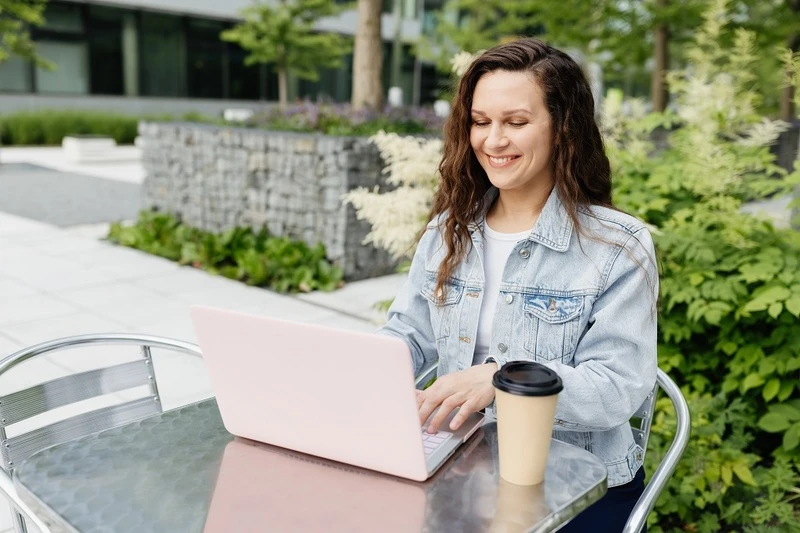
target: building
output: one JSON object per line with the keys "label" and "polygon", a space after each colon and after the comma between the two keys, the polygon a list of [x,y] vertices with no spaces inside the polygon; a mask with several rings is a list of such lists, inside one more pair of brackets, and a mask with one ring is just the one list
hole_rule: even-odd
{"label": "building", "polygon": [[[49,72],[17,57],[0,64],[0,113],[23,109],[76,108],[112,109],[136,113],[196,111],[215,114],[226,108],[259,107],[266,101],[277,101],[277,76],[266,66],[244,66],[246,52],[233,43],[222,42],[219,37],[221,31],[234,25],[240,18],[238,12],[252,0],[50,0],[45,13],[46,25],[31,29],[39,54],[58,66]],[[403,89],[404,103],[427,103],[435,98],[436,75],[432,66],[422,64],[411,55],[411,45],[421,35],[425,3],[439,5],[440,1],[400,0],[403,16],[393,16],[394,0],[384,0],[382,27],[384,42],[384,88],[396,84]],[[289,95],[291,99],[350,101],[353,57],[349,55],[340,69],[323,69],[317,82],[290,78]],[[348,10],[334,18],[324,19],[318,23],[319,30],[354,35],[356,30],[356,11]],[[397,29],[401,46],[399,79],[391,80],[391,57]]]}

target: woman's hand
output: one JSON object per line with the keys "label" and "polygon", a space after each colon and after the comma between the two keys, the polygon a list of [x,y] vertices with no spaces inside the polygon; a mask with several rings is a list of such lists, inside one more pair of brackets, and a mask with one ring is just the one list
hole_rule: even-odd
{"label": "woman's hand", "polygon": [[451,421],[449,428],[454,431],[459,428],[470,414],[477,412],[491,404],[494,398],[495,392],[492,383],[492,378],[497,369],[496,363],[489,363],[470,367],[462,371],[440,377],[427,389],[423,391],[417,391],[417,400],[420,419],[420,423],[424,424],[436,408],[441,407],[428,425],[427,432],[436,433],[443,422],[454,409],[459,408],[458,412]]}

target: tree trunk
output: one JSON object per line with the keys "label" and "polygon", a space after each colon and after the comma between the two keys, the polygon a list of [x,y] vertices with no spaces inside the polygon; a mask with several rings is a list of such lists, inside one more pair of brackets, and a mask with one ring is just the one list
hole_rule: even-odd
{"label": "tree trunk", "polygon": [[[794,98],[794,91],[798,89],[792,85],[788,85],[781,91],[780,102],[780,119],[790,123],[795,119]],[[790,35],[787,41],[787,47],[794,53],[800,52],[800,33],[796,33]],[[792,10],[796,16],[800,16],[800,1],[791,3]]]}
{"label": "tree trunk", "polygon": [[278,79],[279,99],[279,107],[281,110],[285,110],[287,106],[288,100],[287,75],[287,71],[285,67],[279,67],[277,70]]}
{"label": "tree trunk", "polygon": [[[669,31],[665,24],[659,24],[654,31],[654,63],[651,81],[651,96],[653,111],[660,112],[665,110],[668,100],[668,92],[666,84],[665,76],[669,68],[669,56],[668,45]],[[666,6],[669,0],[656,0],[656,7],[662,9]]]}
{"label": "tree trunk", "polygon": [[383,105],[382,69],[383,54],[382,53],[381,20],[382,0],[358,0],[358,19],[354,47],[352,94],[351,104],[356,111],[368,108],[378,111]]}

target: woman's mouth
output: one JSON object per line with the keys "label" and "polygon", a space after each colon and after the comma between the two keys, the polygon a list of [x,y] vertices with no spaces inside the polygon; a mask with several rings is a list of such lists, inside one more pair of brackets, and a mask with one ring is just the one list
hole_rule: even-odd
{"label": "woman's mouth", "polygon": [[513,156],[504,156],[500,157],[492,156],[487,156],[490,164],[494,168],[502,168],[510,165],[520,157],[515,155]]}

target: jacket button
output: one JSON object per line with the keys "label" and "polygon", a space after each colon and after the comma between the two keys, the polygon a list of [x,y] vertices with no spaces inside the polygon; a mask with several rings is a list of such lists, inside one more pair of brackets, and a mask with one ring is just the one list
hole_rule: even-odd
{"label": "jacket button", "polygon": [[505,301],[507,304],[511,304],[513,301],[513,295],[509,294],[508,293],[505,297]]}
{"label": "jacket button", "polygon": [[459,340],[466,343],[471,343],[471,338],[462,336],[463,337],[459,337]]}
{"label": "jacket button", "polygon": [[528,249],[526,248],[522,248],[519,253],[522,258],[528,258],[530,253]]}
{"label": "jacket button", "polygon": [[500,343],[498,346],[498,350],[502,353],[508,352],[507,351],[507,347],[504,343]]}

